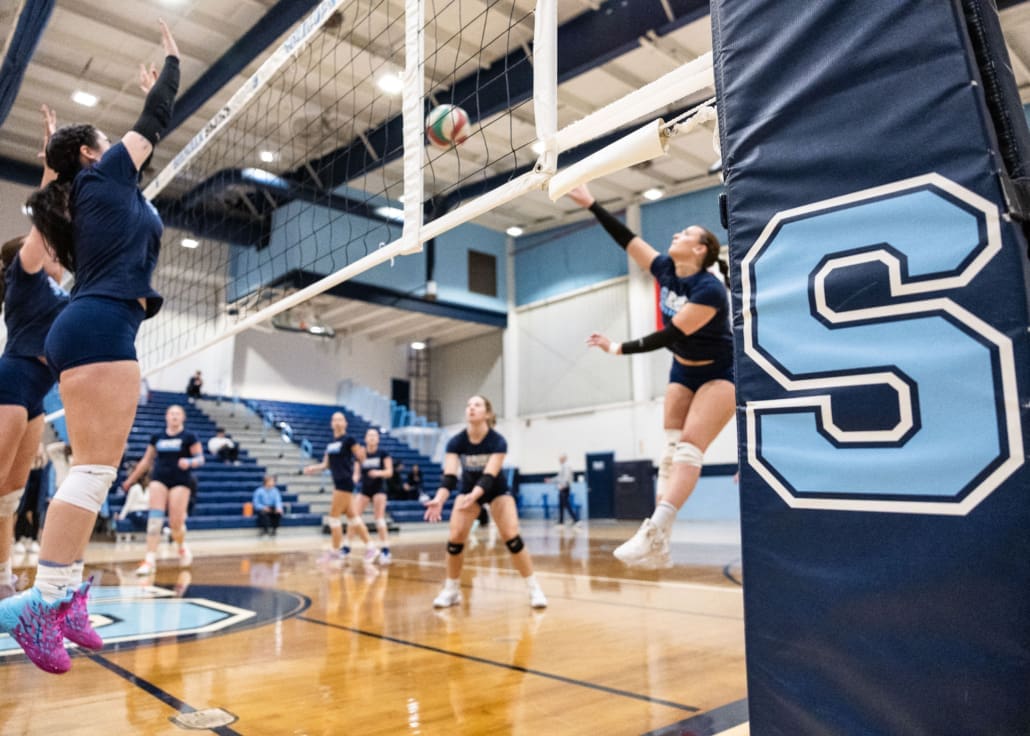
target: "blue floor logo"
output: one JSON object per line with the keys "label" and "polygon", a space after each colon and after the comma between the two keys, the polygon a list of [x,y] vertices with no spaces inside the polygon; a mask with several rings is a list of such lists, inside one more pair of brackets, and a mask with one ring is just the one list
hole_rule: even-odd
{"label": "blue floor logo", "polygon": [[[120,648],[227,633],[231,631],[259,626],[296,615],[307,608],[309,600],[303,596],[282,591],[244,587],[199,585],[186,590],[165,588],[147,585],[139,587],[94,587],[91,593],[89,608],[93,626],[105,641],[105,647]],[[20,647],[7,634],[0,634],[0,663],[22,653]]]}

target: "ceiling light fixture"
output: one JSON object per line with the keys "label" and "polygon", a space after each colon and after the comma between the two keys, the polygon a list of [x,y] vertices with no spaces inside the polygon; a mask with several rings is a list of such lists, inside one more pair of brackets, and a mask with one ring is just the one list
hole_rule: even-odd
{"label": "ceiling light fixture", "polygon": [[426,348],[426,344],[421,341],[415,341],[410,344],[411,349],[418,351],[424,350]]}
{"label": "ceiling light fixture", "polygon": [[81,90],[77,90],[72,93],[71,98],[77,104],[87,107],[95,107],[100,99],[97,96]]}
{"label": "ceiling light fixture", "polygon": [[199,241],[195,239],[189,238],[182,238],[181,243],[182,247],[193,249],[197,248],[199,245]]}
{"label": "ceiling light fixture", "polygon": [[662,198],[664,194],[663,190],[656,188],[651,188],[642,192],[642,196],[646,199],[650,201],[655,201]]}
{"label": "ceiling light fixture", "polygon": [[275,161],[277,157],[275,153],[267,150],[264,150],[259,153],[259,157],[262,162],[266,163],[270,163]]}
{"label": "ceiling light fixture", "polygon": [[518,237],[525,233],[523,229],[517,226],[512,226],[506,229],[506,234],[512,237]]}
{"label": "ceiling light fixture", "polygon": [[385,73],[377,78],[377,86],[384,92],[388,94],[395,95],[400,94],[404,87],[403,79],[397,73]]}

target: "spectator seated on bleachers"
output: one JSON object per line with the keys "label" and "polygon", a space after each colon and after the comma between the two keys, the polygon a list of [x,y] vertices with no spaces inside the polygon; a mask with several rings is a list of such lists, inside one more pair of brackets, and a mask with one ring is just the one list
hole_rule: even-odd
{"label": "spectator seated on bleachers", "polygon": [[208,440],[207,447],[208,453],[216,457],[224,463],[238,463],[239,453],[239,448],[230,435],[227,435],[224,428],[218,426],[214,435]]}
{"label": "spectator seated on bleachers", "polygon": [[283,514],[283,504],[281,494],[275,484],[275,477],[271,475],[266,475],[263,480],[263,484],[254,490],[252,501],[253,510],[262,536],[266,535],[275,536]]}

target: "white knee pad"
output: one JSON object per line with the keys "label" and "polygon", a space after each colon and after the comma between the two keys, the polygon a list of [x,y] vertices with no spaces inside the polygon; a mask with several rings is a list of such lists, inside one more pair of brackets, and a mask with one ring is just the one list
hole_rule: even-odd
{"label": "white knee pad", "polygon": [[361,524],[361,519],[357,516],[347,516],[347,522],[348,526],[356,526]]}
{"label": "white knee pad", "polygon": [[165,518],[164,512],[152,509],[148,514],[147,531],[147,535],[160,535],[164,526]]}
{"label": "white knee pad", "polygon": [[99,512],[116,477],[116,469],[110,466],[96,465],[77,465],[70,468],[68,475],[54,496],[55,499],[84,509],[94,513]]}
{"label": "white knee pad", "polygon": [[676,445],[674,457],[674,462],[700,467],[703,465],[703,451],[693,444],[686,442],[680,442]]}
{"label": "white knee pad", "polygon": [[384,518],[376,519],[376,525],[377,529],[387,529],[387,522]]}
{"label": "white knee pad", "polygon": [[17,510],[24,492],[24,488],[19,488],[10,493],[0,497],[0,518],[9,517],[14,516]]}
{"label": "white knee pad", "polygon": [[332,516],[328,518],[327,524],[330,529],[342,529],[342,522],[339,516]]}

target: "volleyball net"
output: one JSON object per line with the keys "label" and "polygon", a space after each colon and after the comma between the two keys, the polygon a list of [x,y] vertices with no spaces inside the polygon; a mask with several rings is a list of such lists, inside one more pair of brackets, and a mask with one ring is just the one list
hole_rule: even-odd
{"label": "volleyball net", "polygon": [[[320,323],[310,299],[370,269],[420,252],[425,242],[531,192],[548,190],[553,199],[577,184],[664,153],[671,136],[711,117],[711,103],[669,122],[653,114],[697,93],[715,90],[710,53],[559,129],[558,118],[557,0],[539,0],[532,9],[511,0],[388,3],[371,0],[324,0],[225,102],[217,114],[146,186],[145,193],[159,211],[166,227],[154,285],[167,299],[161,317],[143,324],[138,350],[145,375],[153,374],[227,338],[275,318],[302,327]],[[444,104],[459,107],[468,117],[462,143],[437,149],[426,141],[426,113]],[[559,172],[558,154],[643,121],[637,131]]]}

